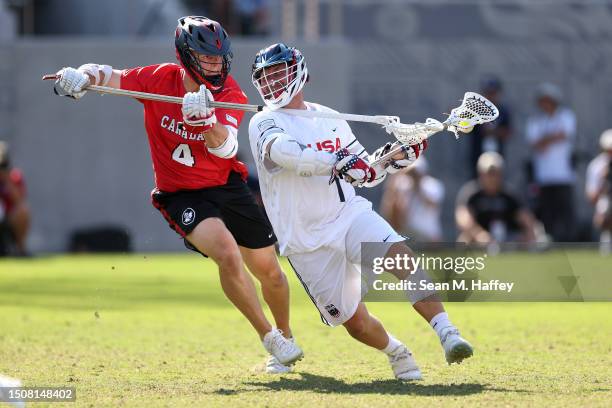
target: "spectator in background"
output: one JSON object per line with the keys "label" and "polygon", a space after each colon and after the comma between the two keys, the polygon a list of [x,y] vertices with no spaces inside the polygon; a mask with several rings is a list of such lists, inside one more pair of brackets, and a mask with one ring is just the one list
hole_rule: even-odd
{"label": "spectator in background", "polygon": [[472,163],[473,177],[476,178],[476,166],[478,159],[483,152],[494,151],[504,156],[504,145],[511,135],[512,131],[511,120],[511,113],[508,107],[501,102],[501,97],[503,89],[501,81],[497,78],[492,76],[483,80],[481,90],[483,95],[498,107],[499,112],[499,116],[495,121],[475,126],[470,136],[472,142],[471,163]]}
{"label": "spectator in background", "polygon": [[477,163],[478,179],[470,182],[463,186],[458,194],[455,213],[456,222],[460,232],[458,241],[470,244],[487,244],[517,241],[532,243],[536,241],[536,223],[533,216],[519,201],[516,197],[505,189],[503,185],[503,174],[504,160],[501,155],[495,152],[487,152],[482,154]]}
{"label": "spectator in background", "polygon": [[239,31],[240,35],[249,36],[263,36],[268,34],[268,9],[269,7],[268,0],[233,0],[233,8],[238,20]]}
{"label": "spectator in background", "polygon": [[566,107],[561,106],[562,96],[561,90],[555,85],[548,83],[544,83],[537,88],[537,105],[540,112],[528,118],[526,130],[526,138],[532,153],[533,182],[538,186],[537,213],[545,228],[555,241],[571,241],[573,237],[573,227],[575,219],[573,196],[574,172],[572,167],[571,158],[576,129],[576,120],[574,112]]}
{"label": "spectator in background", "polygon": [[441,209],[445,191],[444,186],[439,180],[429,175],[427,162],[424,157],[420,157],[414,164],[404,172],[400,172],[392,176],[386,184],[381,204],[381,213],[396,231],[421,241],[430,242],[438,242],[442,240]]}
{"label": "spectator in background", "polygon": [[270,0],[210,0],[206,1],[196,0],[182,0],[182,2],[191,14],[195,14],[204,15],[214,20],[223,22],[223,26],[231,35],[242,36],[263,36],[269,34],[269,18]]}
{"label": "spectator in background", "polygon": [[1,220],[2,228],[7,230],[11,246],[14,246],[14,251],[17,256],[27,256],[26,242],[30,224],[30,211],[26,199],[25,182],[21,171],[16,168],[11,168],[7,144],[0,141],[0,207],[2,207],[3,219]]}
{"label": "spectator in background", "polygon": [[593,221],[596,228],[601,231],[600,240],[602,254],[612,252],[612,129],[608,129],[601,134],[600,141],[601,153],[591,161],[587,169],[586,182],[586,194],[589,201],[595,208]]}

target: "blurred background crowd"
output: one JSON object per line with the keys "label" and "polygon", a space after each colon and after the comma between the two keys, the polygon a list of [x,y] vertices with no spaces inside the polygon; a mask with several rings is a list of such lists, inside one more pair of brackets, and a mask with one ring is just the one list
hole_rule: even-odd
{"label": "blurred background crowd", "polygon": [[[260,103],[248,77],[254,52],[272,42],[284,41],[303,49],[312,79],[306,90],[306,98],[349,113],[399,115],[403,122],[423,121],[427,117],[443,118],[467,90],[479,91],[498,106],[501,114],[495,122],[476,127],[473,132],[456,141],[450,134],[434,136],[424,157],[411,170],[389,177],[383,187],[361,191],[399,231],[420,241],[484,243],[601,242],[602,251],[610,251],[612,224],[612,129],[612,75],[612,2],[559,1],[555,2],[496,1],[356,0],[111,0],[0,0],[0,249],[0,254],[26,255],[37,252],[96,250],[172,251],[182,246],[157,216],[147,197],[153,183],[139,105],[124,98],[90,95],[78,104],[52,96],[51,84],[40,81],[41,75],[88,62],[106,63],[121,68],[174,60],[173,34],[178,16],[202,14],[219,21],[232,36],[235,56],[232,72],[253,103]],[[388,135],[371,124],[351,124],[355,133],[371,151],[388,140]],[[246,142],[239,151],[245,163],[252,163]]]}

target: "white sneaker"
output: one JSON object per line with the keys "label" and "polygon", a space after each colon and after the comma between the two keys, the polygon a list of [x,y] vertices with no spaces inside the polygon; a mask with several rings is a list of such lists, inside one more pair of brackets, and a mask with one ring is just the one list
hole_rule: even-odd
{"label": "white sneaker", "polygon": [[[3,387],[21,387],[22,385],[21,381],[17,379],[0,375],[0,402],[4,400],[8,400],[9,396],[8,394],[8,390],[3,390]],[[12,400],[7,404],[20,408],[24,408],[26,405],[24,401],[20,400]]]}
{"label": "white sneaker", "polygon": [[275,357],[282,365],[291,365],[303,358],[303,353],[300,347],[292,341],[285,338],[280,330],[274,328],[264,336],[263,345],[267,351]]}
{"label": "white sneaker", "polygon": [[389,361],[392,367],[394,374],[397,379],[409,381],[412,380],[421,380],[422,376],[420,371],[412,354],[406,346],[402,344],[395,349],[392,353],[388,355]]}
{"label": "white sneaker", "polygon": [[461,337],[457,328],[451,326],[443,331],[441,337],[441,342],[444,349],[446,359],[449,365],[455,362],[459,364],[465,359],[470,358],[473,354],[473,347],[466,340]]}
{"label": "white sneaker", "polygon": [[265,370],[267,374],[281,374],[288,373],[292,371],[292,367],[284,365],[279,362],[277,358],[272,355],[267,359]]}

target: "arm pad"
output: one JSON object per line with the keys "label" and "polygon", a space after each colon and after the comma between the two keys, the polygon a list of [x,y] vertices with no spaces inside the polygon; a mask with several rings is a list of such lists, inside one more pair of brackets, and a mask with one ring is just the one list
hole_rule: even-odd
{"label": "arm pad", "polygon": [[283,133],[276,133],[271,136],[272,140],[269,149],[269,159],[279,166],[291,170],[295,170],[296,174],[303,177],[310,177],[316,175],[330,175],[335,161],[335,155],[325,152],[315,150],[301,144],[287,134]]}
{"label": "arm pad", "polygon": [[[88,63],[80,66],[78,70],[86,73],[94,77],[95,79],[94,85],[106,86],[110,80],[112,75],[113,70],[111,66],[107,65],[100,65],[92,63]],[[101,71],[104,75],[102,82],[100,82],[100,75]]]}
{"label": "arm pad", "polygon": [[212,148],[207,146],[208,151],[212,154],[218,157],[225,159],[229,159],[235,156],[237,152],[238,148],[237,133],[237,129],[230,126],[224,126],[228,131],[228,135],[224,142],[220,146]]}

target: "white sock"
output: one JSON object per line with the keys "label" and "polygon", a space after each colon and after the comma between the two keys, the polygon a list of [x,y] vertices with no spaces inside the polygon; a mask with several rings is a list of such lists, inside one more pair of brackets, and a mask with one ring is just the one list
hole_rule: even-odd
{"label": "white sock", "polygon": [[447,312],[441,312],[434,316],[430,322],[430,324],[440,338],[441,338],[441,334],[442,330],[448,327],[454,327],[450,321]]}
{"label": "white sock", "polygon": [[386,354],[390,354],[397,349],[400,345],[401,347],[402,343],[391,335],[392,334],[387,333],[387,334],[389,338],[389,342],[387,346],[383,349],[381,351]]}

